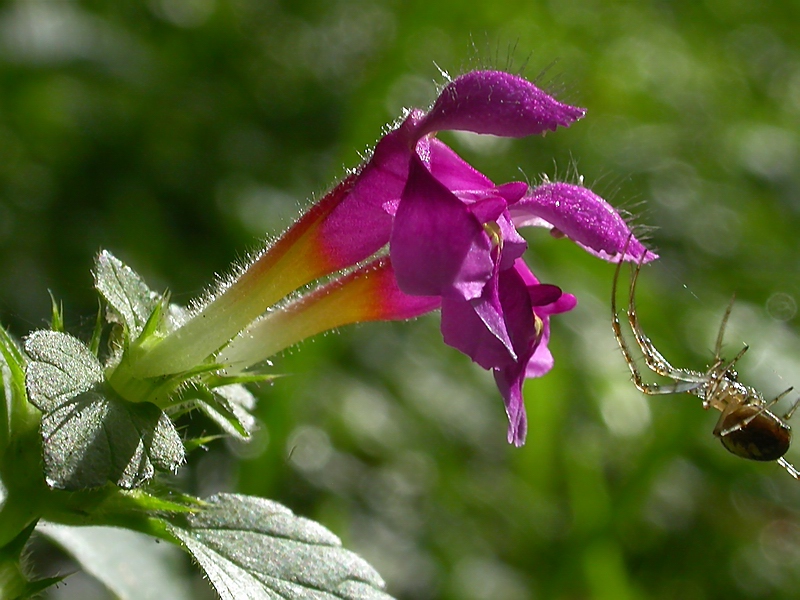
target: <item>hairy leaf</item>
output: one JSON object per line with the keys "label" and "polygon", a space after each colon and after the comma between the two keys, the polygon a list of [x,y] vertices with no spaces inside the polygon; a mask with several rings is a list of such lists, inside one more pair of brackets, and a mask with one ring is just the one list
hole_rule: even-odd
{"label": "hairy leaf", "polygon": [[43,412],[49,412],[71,399],[94,388],[103,381],[103,370],[98,360],[81,341],[68,334],[44,330],[39,330],[30,335],[25,344],[25,350],[31,358],[26,374],[26,384],[30,401]]}
{"label": "hairy leaf", "polygon": [[120,323],[129,331],[129,339],[136,339],[142,332],[146,323],[159,303],[160,295],[152,291],[136,273],[109,252],[103,249],[96,259],[94,275],[96,288],[106,301],[114,314],[114,318],[109,319]]}
{"label": "hairy leaf", "polygon": [[152,478],[156,469],[174,471],[183,462],[184,450],[180,438],[171,421],[158,407],[149,403],[130,403],[119,398],[103,386],[103,370],[95,356],[78,340],[70,335],[51,331],[37,331],[28,338],[25,347],[31,359],[26,373],[26,384],[30,401],[43,412],[41,429],[46,480],[51,487],[70,490],[98,487],[110,481],[123,488],[136,488]]}
{"label": "hairy leaf", "polygon": [[105,585],[119,600],[189,600],[197,596],[192,591],[192,581],[183,575],[185,556],[173,545],[164,543],[160,544],[152,537],[125,529],[108,527],[79,527],[40,523],[36,530],[38,534],[46,536],[60,546],[78,562],[83,569]]}
{"label": "hairy leaf", "polygon": [[174,516],[170,530],[193,556],[223,600],[259,599],[302,600],[391,600],[383,590],[384,582],[375,570],[360,557],[342,547],[339,538],[317,523],[297,516],[284,506],[262,498],[231,494],[220,494],[209,499],[206,508],[190,516]]}

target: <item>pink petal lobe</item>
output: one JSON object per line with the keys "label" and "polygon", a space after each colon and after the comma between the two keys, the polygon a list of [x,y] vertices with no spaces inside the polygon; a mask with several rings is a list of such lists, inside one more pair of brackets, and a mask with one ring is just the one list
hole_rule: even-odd
{"label": "pink petal lobe", "polygon": [[457,78],[444,87],[431,110],[419,125],[420,135],[441,130],[460,130],[506,137],[521,137],[543,133],[561,126],[567,126],[585,115],[584,109],[561,103],[525,79],[508,73],[497,71],[472,71]]}
{"label": "pink petal lobe", "polygon": [[502,242],[502,250],[500,262],[500,267],[502,271],[512,267],[517,260],[522,257],[528,246],[527,242],[518,232],[510,219],[507,211],[498,218],[496,222],[501,234]]}
{"label": "pink petal lobe", "polygon": [[441,330],[444,342],[448,345],[462,352],[483,368],[488,370],[500,365],[513,364],[516,358],[502,318],[502,313],[490,301],[483,301],[477,309],[472,303],[456,298],[442,299]]}
{"label": "pink petal lobe", "polygon": [[527,419],[522,388],[525,380],[525,371],[516,365],[512,367],[493,371],[496,384],[503,399],[509,423],[507,437],[508,442],[518,447],[524,445],[527,432]]}
{"label": "pink petal lobe", "polygon": [[446,187],[451,190],[481,190],[495,188],[491,180],[464,160],[448,146],[436,138],[431,137],[426,139],[428,143],[426,156],[418,151],[423,159],[427,158],[429,169],[432,175]]}
{"label": "pink petal lobe", "polygon": [[510,205],[515,203],[524,197],[529,188],[528,183],[512,181],[501,185],[497,187],[497,191],[506,201]]}
{"label": "pink petal lobe", "polygon": [[384,206],[398,201],[406,180],[409,159],[412,153],[408,146],[406,133],[401,128],[384,136],[377,145],[371,158],[359,171],[349,193],[329,214],[319,228],[318,237],[319,250],[337,270],[354,264],[370,256],[388,242],[392,227],[392,218]]}
{"label": "pink petal lobe", "polygon": [[590,253],[609,262],[623,260],[648,262],[657,258],[656,254],[646,249],[639,240],[632,236],[630,228],[617,211],[603,199],[585,187],[564,183],[546,183],[530,191],[529,195],[509,208],[516,227],[530,225],[551,227],[566,235]]}
{"label": "pink petal lobe", "polygon": [[519,362],[521,357],[528,356],[535,333],[533,318],[527,287],[513,270],[501,271],[497,270],[486,286],[481,297],[468,303],[455,299],[443,301],[441,327],[445,343],[460,350],[485,369],[507,368]]}
{"label": "pink petal lobe", "polygon": [[482,226],[463,203],[431,175],[415,154],[411,161],[408,178],[395,219],[390,246],[390,250],[399,286],[405,293],[419,295],[457,296],[467,299],[478,297],[492,272],[493,266],[490,254],[491,244]]}

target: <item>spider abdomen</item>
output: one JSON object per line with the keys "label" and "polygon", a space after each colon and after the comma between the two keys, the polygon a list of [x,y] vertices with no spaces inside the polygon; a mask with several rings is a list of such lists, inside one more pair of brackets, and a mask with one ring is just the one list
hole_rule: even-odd
{"label": "spider abdomen", "polygon": [[[724,447],[737,456],[747,459],[759,461],[773,461],[782,457],[789,449],[791,442],[791,429],[786,423],[769,411],[757,405],[741,405],[723,417],[717,428],[723,434],[718,434]],[[749,421],[741,426],[744,421]]]}

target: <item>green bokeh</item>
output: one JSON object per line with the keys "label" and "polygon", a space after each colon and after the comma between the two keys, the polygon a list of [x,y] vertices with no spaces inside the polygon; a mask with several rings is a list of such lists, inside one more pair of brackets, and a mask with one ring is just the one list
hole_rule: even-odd
{"label": "green bokeh", "polygon": [[[586,182],[647,227],[661,260],[641,273],[638,305],[647,332],[675,365],[701,369],[710,361],[721,314],[734,292],[737,298],[725,346],[732,356],[746,340],[752,347],[739,366],[743,378],[771,397],[800,380],[796,309],[800,288],[797,233],[800,229],[800,4],[792,1],[601,2],[597,0],[460,2],[212,0],[84,1],[6,1],[0,10],[0,319],[19,336],[43,324],[49,313],[48,288],[63,301],[72,331],[89,332],[96,308],[89,271],[96,251],[106,247],[178,301],[187,302],[267,236],[273,236],[362,155],[406,105],[426,106],[444,76],[476,66],[521,69],[563,99],[588,108],[588,116],[568,130],[517,141],[445,135],[446,140],[495,180],[584,177]],[[554,371],[526,385],[531,436],[522,450],[505,445],[505,416],[491,377],[440,342],[435,315],[404,324],[364,325],[309,341],[275,360],[275,370],[291,374],[261,391],[262,434],[249,449],[217,444],[185,469],[186,484],[201,494],[226,488],[276,499],[330,527],[379,569],[398,598],[447,600],[796,598],[800,582],[800,485],[774,464],[750,464],[727,453],[711,434],[716,419],[691,396],[644,397],[635,390],[611,334],[609,306],[613,268],[563,241],[534,230],[528,261],[539,277],[579,296],[579,307],[553,321]]]}

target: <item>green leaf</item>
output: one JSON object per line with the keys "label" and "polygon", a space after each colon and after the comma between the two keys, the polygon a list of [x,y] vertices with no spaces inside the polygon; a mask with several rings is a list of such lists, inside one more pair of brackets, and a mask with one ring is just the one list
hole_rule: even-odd
{"label": "green leaf", "polygon": [[10,383],[21,392],[24,392],[24,383],[26,359],[17,341],[9,335],[7,331],[0,325],[0,355],[9,371]]}
{"label": "green leaf", "polygon": [[102,301],[98,300],[98,310],[89,346],[90,352],[97,357],[99,353],[100,344],[105,323],[103,316],[103,312]]}
{"label": "green leaf", "polygon": [[44,535],[62,548],[78,562],[84,570],[106,586],[119,600],[189,600],[196,597],[191,580],[183,575],[185,556],[173,545],[159,542],[152,537],[125,529],[108,527],[77,527],[42,523],[37,529],[37,534]]}
{"label": "green leaf", "polygon": [[51,487],[74,490],[98,487],[110,481],[125,489],[135,488],[144,484],[154,476],[156,468],[174,472],[183,460],[183,448],[181,440],[168,417],[155,405],[148,403],[135,404],[116,399],[111,401],[101,395],[89,392],[81,395],[44,415],[41,428],[44,445],[44,457],[46,480]]}
{"label": "green leaf", "polygon": [[384,582],[375,570],[363,559],[342,547],[339,538],[317,523],[297,516],[280,504],[261,498],[231,494],[219,494],[208,499],[206,508],[190,516],[172,516],[170,531],[181,541],[203,570],[214,588],[223,600],[251,599],[256,600],[335,600],[390,600],[390,596],[383,591]]}
{"label": "green leaf", "polygon": [[26,384],[30,401],[43,412],[41,430],[46,481],[51,487],[72,490],[100,487],[108,481],[127,489],[138,487],[152,478],[156,468],[174,472],[183,461],[184,449],[178,434],[169,418],[152,403],[133,403],[122,400],[104,386],[103,370],[97,359],[83,343],[68,334],[49,331],[36,331],[28,338],[25,348],[31,359],[26,373]]}
{"label": "green leaf", "polygon": [[25,349],[31,359],[26,372],[26,386],[30,400],[35,406],[44,412],[50,412],[72,399],[97,387],[104,379],[103,369],[98,360],[82,342],[69,334],[44,330],[39,330],[29,336],[25,344]]}
{"label": "green leaf", "polygon": [[56,300],[51,291],[50,293],[51,301],[51,321],[50,328],[51,330],[63,332],[64,331],[64,327],[63,306],[58,302]]}
{"label": "green leaf", "polygon": [[235,384],[218,387],[211,391],[208,398],[197,399],[197,406],[226,433],[240,439],[247,440],[259,425],[251,412],[256,406],[256,398],[242,385]]}
{"label": "green leaf", "polygon": [[0,454],[4,450],[13,432],[13,423],[15,410],[23,403],[27,403],[25,387],[25,368],[26,360],[15,340],[0,325],[0,391],[3,395],[0,399]]}
{"label": "green leaf", "polygon": [[0,550],[0,598],[8,598],[14,600],[34,597],[44,590],[63,580],[63,576],[32,580],[29,580],[21,563],[21,557],[23,550],[36,526],[36,522],[33,522]]}
{"label": "green leaf", "polygon": [[110,252],[103,250],[96,259],[94,275],[96,288],[109,305],[112,315],[108,320],[122,324],[128,331],[130,340],[136,339],[142,332],[151,315],[159,304],[161,296],[151,290],[144,282],[137,273],[113,256]]}

